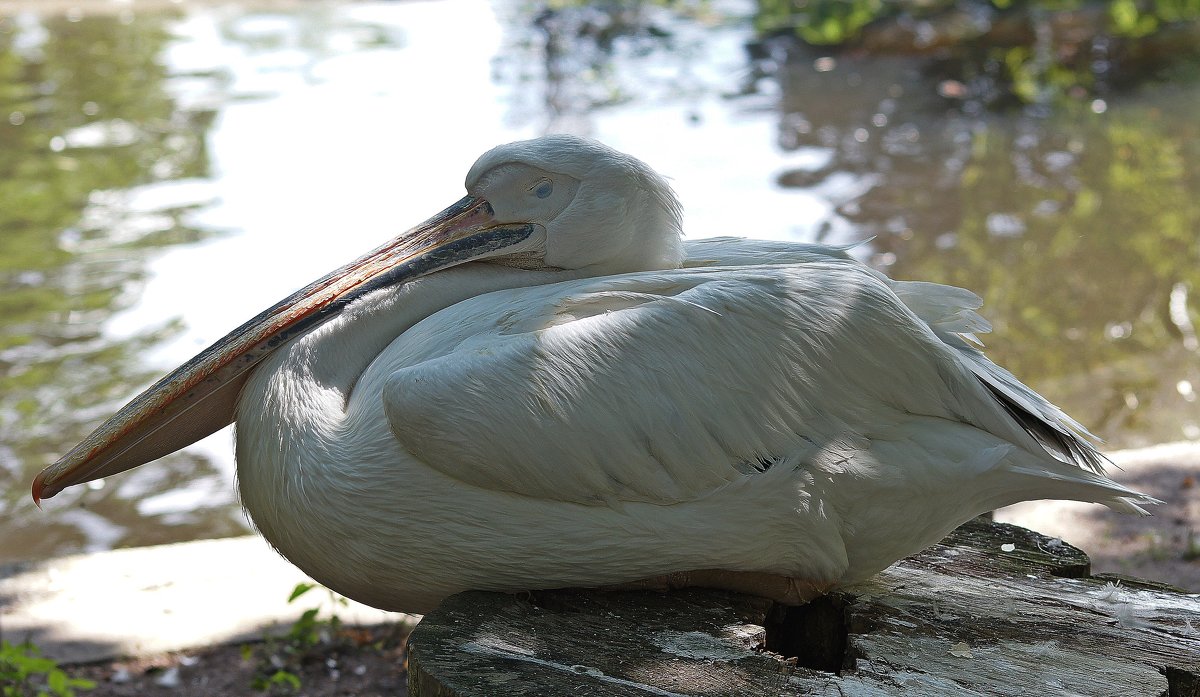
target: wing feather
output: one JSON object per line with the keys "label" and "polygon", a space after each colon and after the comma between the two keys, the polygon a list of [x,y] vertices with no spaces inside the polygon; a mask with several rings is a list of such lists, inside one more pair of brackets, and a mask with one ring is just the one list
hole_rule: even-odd
{"label": "wing feather", "polygon": [[881,276],[850,260],[820,255],[806,263],[714,269],[697,268],[590,279],[488,294],[448,308],[409,330],[454,337],[442,349],[392,373],[382,395],[392,432],[409,452],[434,469],[475,486],[590,505],[630,501],[669,504],[699,498],[757,471],[747,464],[812,452],[827,443],[859,441],[914,413],[968,423],[1023,446],[1038,448],[944,342],[900,300]]}
{"label": "wing feather", "polygon": [[[982,300],[970,290],[928,282],[893,280],[874,272],[919,319],[926,323],[938,338],[950,348],[961,365],[971,371],[1023,430],[1056,459],[1102,474],[1107,460],[1096,448],[1098,439],[1080,424],[1004,369],[987,359],[980,349],[982,345],[976,335],[992,331],[990,323],[976,312],[982,305]],[[812,243],[799,243],[722,237],[685,242],[688,258],[684,266],[735,266],[769,264],[806,263],[821,259],[850,260],[848,252],[857,245],[832,246]]]}

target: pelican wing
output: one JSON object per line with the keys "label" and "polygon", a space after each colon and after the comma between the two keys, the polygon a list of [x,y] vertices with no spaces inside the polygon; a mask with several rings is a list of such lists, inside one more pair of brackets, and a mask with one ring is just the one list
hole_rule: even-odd
{"label": "pelican wing", "polygon": [[838,442],[863,442],[914,414],[967,423],[1030,450],[1042,451],[949,346],[901,301],[882,277],[853,261],[820,255],[807,263],[735,268],[697,268],[590,279],[487,294],[438,312],[405,334],[404,341],[427,348],[411,354],[411,364],[392,373],[382,393],[388,421],[402,446],[428,466],[473,485],[525,495],[583,503],[648,502],[667,504],[699,498],[737,479],[752,476],[780,461]]}
{"label": "pelican wing", "polygon": [[[987,359],[980,349],[981,343],[976,335],[991,331],[991,324],[976,312],[982,305],[982,299],[970,290],[928,282],[893,280],[878,272],[872,272],[895,293],[897,297],[947,345],[955,350],[958,360],[976,375],[1020,425],[1058,460],[1083,466],[1102,475],[1106,458],[1095,448],[1096,437],[1057,407],[1021,382],[1008,371]],[[851,260],[847,252],[857,245],[833,246],[820,244],[759,240],[731,237],[719,237],[685,242],[687,258],[684,264],[690,267],[719,266],[738,266],[787,263],[805,263],[822,260]]]}

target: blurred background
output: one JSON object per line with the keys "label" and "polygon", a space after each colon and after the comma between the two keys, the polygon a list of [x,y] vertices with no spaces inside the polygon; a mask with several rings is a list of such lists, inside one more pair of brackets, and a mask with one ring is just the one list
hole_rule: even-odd
{"label": "blurred background", "polygon": [[[1200,439],[1200,45],[1200,0],[929,0],[895,1],[738,0],[584,3],[561,0],[445,0],[402,2],[87,0],[0,1],[0,561],[245,533],[249,528],[237,504],[228,430],[152,466],[59,495],[39,513],[28,498],[31,479],[143,387],[270,303],[455,201],[473,158],[496,143],[563,131],[592,136],[641,158],[672,179],[685,206],[689,236],[733,235],[859,245],[856,255],[895,277],[967,286],[985,298],[989,354],[1103,437],[1109,450]],[[1137,553],[1200,567],[1200,509],[1193,470],[1176,467],[1165,485],[1183,501]]]}

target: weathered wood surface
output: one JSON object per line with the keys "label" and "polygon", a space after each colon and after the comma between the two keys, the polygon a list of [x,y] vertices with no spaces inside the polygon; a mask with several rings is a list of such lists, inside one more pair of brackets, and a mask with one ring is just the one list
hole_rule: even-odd
{"label": "weathered wood surface", "polygon": [[716,591],[650,592],[547,591],[518,596],[474,592],[456,595],[422,621],[410,639],[410,693],[415,696],[592,695],[1069,695],[1200,697],[1200,598],[1157,584],[1088,576],[1087,556],[1073,547],[1015,526],[977,522],[959,529],[936,547],[898,563],[868,583],[847,589],[801,609],[776,608],[768,601]]}

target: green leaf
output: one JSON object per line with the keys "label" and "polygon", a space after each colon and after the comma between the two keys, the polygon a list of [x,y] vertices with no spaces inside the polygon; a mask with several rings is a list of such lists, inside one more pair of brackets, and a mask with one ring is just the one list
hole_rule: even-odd
{"label": "green leaf", "polygon": [[292,591],[287,601],[289,603],[290,603],[314,588],[316,584],[301,582],[296,585]]}
{"label": "green leaf", "polygon": [[47,686],[53,692],[60,695],[67,694],[69,690],[66,674],[59,670],[52,670],[47,675]]}
{"label": "green leaf", "polygon": [[24,662],[24,668],[27,672],[34,673],[46,673],[55,669],[57,666],[56,662],[50,659],[30,656]]}
{"label": "green leaf", "polygon": [[280,669],[273,674],[269,679],[269,684],[274,685],[282,685],[293,690],[298,690],[301,686],[301,681],[298,676],[290,672]]}

